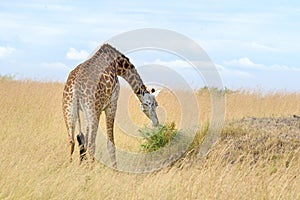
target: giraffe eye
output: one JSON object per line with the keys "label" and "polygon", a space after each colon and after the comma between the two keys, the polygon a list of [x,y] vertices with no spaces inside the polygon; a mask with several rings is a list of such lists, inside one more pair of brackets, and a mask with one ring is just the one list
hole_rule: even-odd
{"label": "giraffe eye", "polygon": [[142,112],[143,111],[149,110],[149,106],[147,104],[144,103],[142,104],[141,105]]}
{"label": "giraffe eye", "polygon": [[142,103],[142,107],[146,110],[147,108],[148,110],[150,106],[149,102],[144,102],[146,103]]}
{"label": "giraffe eye", "polygon": [[143,104],[143,106],[148,107],[149,105],[147,102]]}

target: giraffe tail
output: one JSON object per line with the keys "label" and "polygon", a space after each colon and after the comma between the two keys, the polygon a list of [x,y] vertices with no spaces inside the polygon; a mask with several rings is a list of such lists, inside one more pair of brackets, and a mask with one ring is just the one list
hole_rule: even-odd
{"label": "giraffe tail", "polygon": [[81,132],[77,135],[77,139],[79,146],[80,156],[81,162],[85,156],[85,154],[86,150],[84,146],[85,142],[84,136],[82,132]]}

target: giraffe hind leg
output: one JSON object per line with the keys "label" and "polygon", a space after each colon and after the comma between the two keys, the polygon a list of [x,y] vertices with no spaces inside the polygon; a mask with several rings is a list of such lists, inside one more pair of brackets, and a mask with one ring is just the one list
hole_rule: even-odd
{"label": "giraffe hind leg", "polygon": [[72,162],[72,155],[74,151],[74,147],[75,145],[74,140],[70,140],[69,142],[70,146],[70,162]]}
{"label": "giraffe hind leg", "polygon": [[68,131],[68,141],[70,148],[70,162],[72,162],[72,157],[74,150],[75,145],[74,136],[75,128],[77,120],[79,121],[79,129],[81,133],[80,121],[78,113],[78,105],[75,99],[71,102],[69,102],[69,104],[65,109],[64,107],[65,120]]}
{"label": "giraffe hind leg", "polygon": [[75,128],[76,116],[74,116],[72,112],[67,112],[67,109],[64,110],[65,114],[65,120],[68,131],[68,144],[70,148],[70,152],[69,159],[71,163],[72,161],[72,155],[74,151],[75,142],[74,141],[74,134]]}
{"label": "giraffe hind leg", "polygon": [[70,147],[70,162],[72,162],[72,155],[74,151],[75,142],[74,141],[74,132],[75,128],[73,124],[71,124],[70,126],[69,124],[68,137],[68,143]]}

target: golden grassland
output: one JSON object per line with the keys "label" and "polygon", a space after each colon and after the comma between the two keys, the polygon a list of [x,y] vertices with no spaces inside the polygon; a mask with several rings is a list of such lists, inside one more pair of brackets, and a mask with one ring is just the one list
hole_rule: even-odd
{"label": "golden grassland", "polygon": [[[74,162],[68,163],[67,133],[63,119],[61,106],[63,83],[47,83],[27,81],[0,80],[0,149],[1,153],[0,162],[0,199],[140,199],[300,199],[300,159],[300,120],[290,117],[294,114],[300,115],[300,93],[274,93],[262,94],[258,92],[240,91],[230,91],[226,93],[226,124],[222,132],[222,136],[213,148],[210,154],[204,158],[197,158],[197,148],[205,134],[205,129],[210,119],[210,99],[208,90],[201,90],[197,92],[201,114],[200,120],[202,125],[197,134],[192,149],[181,159],[171,166],[156,172],[143,174],[134,174],[115,171],[98,162],[79,165],[77,159],[79,150],[75,148]],[[166,122],[175,121],[178,125],[180,118],[179,103],[172,94],[163,90],[156,98],[162,108],[158,108],[158,113],[163,114]],[[116,128],[116,145],[137,152],[141,141],[129,137]],[[143,115],[139,108],[138,102],[132,97],[129,102],[129,109],[133,121],[140,125],[149,122]],[[101,119],[101,127],[105,121]]]}

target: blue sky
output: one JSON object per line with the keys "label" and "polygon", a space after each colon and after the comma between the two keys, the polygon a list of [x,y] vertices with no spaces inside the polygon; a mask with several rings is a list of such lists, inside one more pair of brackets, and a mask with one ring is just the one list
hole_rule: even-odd
{"label": "blue sky", "polygon": [[[250,88],[266,90],[280,90],[300,92],[300,36],[300,1],[260,1],[256,0],[247,2],[238,0],[219,1],[215,0],[181,1],[79,1],[62,0],[58,1],[37,1],[30,0],[26,1],[0,1],[0,75],[11,74],[19,78],[28,78],[40,80],[54,80],[65,81],[70,70],[83,61],[100,45],[110,38],[123,32],[143,28],[160,28],[172,30],[185,35],[199,44],[206,52],[215,64],[222,78],[224,86],[235,89],[240,88]],[[185,62],[173,56],[167,56],[163,53],[148,51],[140,53],[133,53],[128,55],[133,63],[138,67],[144,64],[154,63],[175,66],[185,66]]]}

